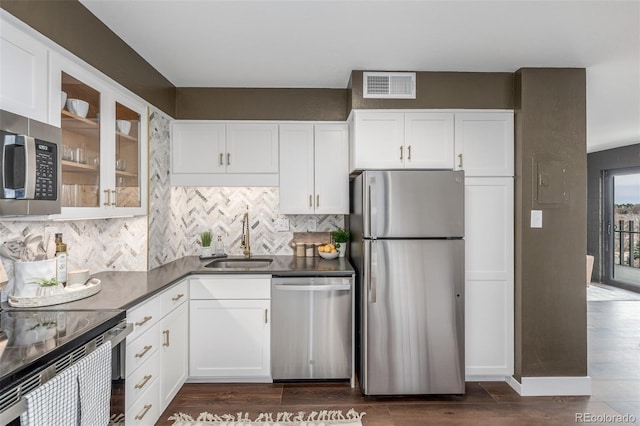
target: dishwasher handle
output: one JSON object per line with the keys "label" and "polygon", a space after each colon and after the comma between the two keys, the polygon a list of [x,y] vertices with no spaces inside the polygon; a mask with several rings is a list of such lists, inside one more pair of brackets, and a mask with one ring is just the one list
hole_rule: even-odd
{"label": "dishwasher handle", "polygon": [[275,290],[290,291],[347,291],[351,290],[351,286],[347,284],[319,285],[289,285],[277,284],[273,286]]}

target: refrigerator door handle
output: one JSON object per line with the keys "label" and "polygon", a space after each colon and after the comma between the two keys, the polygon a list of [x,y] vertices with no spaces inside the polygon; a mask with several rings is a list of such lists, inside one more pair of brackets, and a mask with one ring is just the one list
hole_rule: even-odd
{"label": "refrigerator door handle", "polygon": [[371,238],[376,238],[377,235],[376,222],[377,213],[376,208],[376,178],[372,176],[369,180],[368,191],[368,195],[369,227],[369,234]]}
{"label": "refrigerator door handle", "polygon": [[370,250],[371,250],[369,263],[369,278],[368,285],[369,283],[368,294],[368,299],[369,303],[376,303],[377,295],[376,296],[377,284],[377,278],[376,274],[377,268],[377,246],[376,241],[370,241]]}

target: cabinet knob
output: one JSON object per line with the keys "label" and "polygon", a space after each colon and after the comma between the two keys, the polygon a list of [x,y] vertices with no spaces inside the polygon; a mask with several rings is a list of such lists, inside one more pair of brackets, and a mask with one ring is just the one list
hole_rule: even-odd
{"label": "cabinet knob", "polygon": [[117,193],[115,189],[113,190],[111,190],[111,192],[113,195],[113,201],[111,202],[111,206],[116,206],[117,204],[116,195]]}
{"label": "cabinet knob", "polygon": [[170,334],[169,336],[170,330],[165,330],[164,329],[163,334],[165,338],[165,343],[164,341],[163,346],[168,347],[170,346]]}
{"label": "cabinet knob", "polygon": [[227,165],[229,166],[231,164],[230,161],[230,153],[227,153]]}
{"label": "cabinet knob", "polygon": [[309,207],[312,208],[313,206],[312,196],[310,193],[309,198]]}
{"label": "cabinet knob", "polygon": [[408,152],[408,158],[406,159],[411,160],[411,146],[410,144],[407,148]]}
{"label": "cabinet knob", "polygon": [[403,160],[403,146],[400,146],[400,160]]}
{"label": "cabinet knob", "polygon": [[459,162],[458,167],[461,168],[463,167],[463,155],[461,152],[459,155],[458,153]]}
{"label": "cabinet knob", "polygon": [[171,301],[177,301],[185,295],[183,294],[179,294],[177,295],[171,299],[173,300]]}
{"label": "cabinet knob", "polygon": [[320,198],[319,193],[316,198],[316,208],[320,207],[320,203],[319,200]]}
{"label": "cabinet knob", "polygon": [[105,194],[105,196],[106,202],[102,204],[105,206],[110,206],[111,204],[111,199],[110,194],[111,194],[110,190],[106,189],[103,191]]}
{"label": "cabinet knob", "polygon": [[225,154],[221,153],[219,155],[219,165],[222,166],[224,165],[223,156]]}

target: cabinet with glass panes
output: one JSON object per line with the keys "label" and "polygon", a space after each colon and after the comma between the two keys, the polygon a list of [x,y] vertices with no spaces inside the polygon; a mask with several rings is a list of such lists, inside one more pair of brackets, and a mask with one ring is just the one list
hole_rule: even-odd
{"label": "cabinet with glass panes", "polygon": [[147,114],[146,107],[106,87],[99,90],[63,71],[61,77],[62,97],[66,95],[67,99],[61,113],[62,149],[62,218],[91,217],[110,217],[146,214],[146,162]]}

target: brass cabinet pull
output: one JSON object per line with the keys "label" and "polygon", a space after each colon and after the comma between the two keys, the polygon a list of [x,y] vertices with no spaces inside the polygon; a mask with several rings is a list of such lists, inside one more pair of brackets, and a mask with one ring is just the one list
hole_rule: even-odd
{"label": "brass cabinet pull", "polygon": [[134,417],[135,420],[142,420],[142,419],[152,407],[152,404],[146,404],[148,405],[144,405],[144,408],[142,412]]}
{"label": "brass cabinet pull", "polygon": [[152,377],[152,375],[145,375],[142,382],[139,383],[135,385],[135,388],[138,389],[142,389]]}
{"label": "brass cabinet pull", "polygon": [[219,165],[222,166],[224,165],[223,156],[225,154],[221,153],[219,155]]}
{"label": "brass cabinet pull", "polygon": [[163,346],[168,347],[170,346],[169,335],[170,331],[169,330],[165,330],[164,329],[163,334],[165,338],[165,343],[164,341]]}
{"label": "brass cabinet pull", "polygon": [[116,194],[116,190],[114,189],[115,190],[111,190],[111,192],[113,195],[113,202],[111,204],[112,206],[116,206],[117,205]]}
{"label": "brass cabinet pull", "polygon": [[140,326],[144,325],[144,324],[152,319],[152,316],[145,316],[143,320],[135,323],[136,326]]}
{"label": "brass cabinet pull", "polygon": [[102,204],[105,206],[107,206],[111,205],[111,203],[110,190],[106,189],[103,192],[106,194],[105,199],[106,197],[106,202]]}
{"label": "brass cabinet pull", "polygon": [[459,161],[458,167],[461,168],[463,167],[463,155],[461,152],[459,155],[458,153]]}
{"label": "brass cabinet pull", "polygon": [[183,294],[179,294],[171,299],[173,300],[171,301],[177,301],[185,295]]}
{"label": "brass cabinet pull", "polygon": [[268,322],[268,309],[265,309],[265,324],[269,323]]}
{"label": "brass cabinet pull", "polygon": [[406,148],[408,148],[408,158],[406,159],[411,160],[411,147],[410,145]]}
{"label": "brass cabinet pull", "polygon": [[319,198],[319,196],[320,198],[319,193],[316,198],[316,208],[319,207],[320,207]]}
{"label": "brass cabinet pull", "polygon": [[145,347],[144,345],[144,350],[142,352],[135,354],[135,357],[138,358],[142,358],[152,347],[152,345],[146,345]]}
{"label": "brass cabinet pull", "polygon": [[400,146],[400,160],[403,160],[403,146]]}
{"label": "brass cabinet pull", "polygon": [[230,162],[230,153],[227,153],[227,165],[228,165],[232,164]]}

